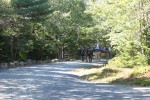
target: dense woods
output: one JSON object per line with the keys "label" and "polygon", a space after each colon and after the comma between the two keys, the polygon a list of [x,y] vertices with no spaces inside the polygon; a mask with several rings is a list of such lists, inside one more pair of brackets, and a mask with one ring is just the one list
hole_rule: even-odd
{"label": "dense woods", "polygon": [[36,60],[40,60],[56,58],[63,59],[65,54],[66,54],[73,58],[76,58],[76,53],[78,48],[83,47],[90,47],[96,43],[92,41],[98,41],[100,46],[110,46],[114,55],[112,60],[108,63],[120,67],[125,67],[142,66],[150,64],[150,0],[0,0],[0,62],[8,62],[17,60],[20,61],[29,59]]}

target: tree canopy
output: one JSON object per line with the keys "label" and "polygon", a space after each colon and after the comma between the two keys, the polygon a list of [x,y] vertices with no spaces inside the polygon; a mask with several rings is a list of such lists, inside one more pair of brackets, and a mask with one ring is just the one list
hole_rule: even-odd
{"label": "tree canopy", "polygon": [[100,46],[111,46],[114,57],[110,63],[115,64],[122,67],[131,67],[141,65],[145,65],[150,63],[150,0],[1,0],[0,3],[0,61],[3,62],[18,60],[34,59],[35,60],[56,58],[63,59],[63,54],[65,53],[74,58],[78,48],[85,47],[90,47],[96,44],[90,41],[98,41]]}

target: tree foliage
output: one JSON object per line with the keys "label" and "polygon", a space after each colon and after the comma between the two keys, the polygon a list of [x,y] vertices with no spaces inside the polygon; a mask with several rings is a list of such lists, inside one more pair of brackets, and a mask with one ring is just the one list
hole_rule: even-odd
{"label": "tree foliage", "polygon": [[[6,19],[6,21],[11,20],[7,28],[3,30],[2,34],[5,34],[1,37],[4,43],[0,42],[3,44],[1,49],[2,53],[1,54],[7,57],[1,57],[1,61],[12,61],[16,60],[37,59],[35,60],[53,58],[57,56],[56,54],[61,52],[64,51],[72,56],[74,56],[74,54],[80,41],[86,36],[84,32],[81,31],[82,27],[85,27],[90,25],[91,20],[89,15],[85,13],[84,12],[86,8],[85,4],[83,0],[75,0],[77,1],[71,0],[72,1],[64,0],[55,1],[51,0],[11,0],[11,2],[7,2],[4,0],[3,4],[7,4],[11,7],[5,8],[4,9],[5,5],[1,10],[3,11],[2,16],[5,18],[7,14],[8,19]],[[7,44],[6,50],[2,47]],[[4,36],[7,34],[8,34],[6,40]],[[58,56],[62,55],[63,54],[59,54]],[[8,13],[10,11],[11,15]],[[6,60],[6,58],[10,59]],[[8,56],[10,55],[11,57]],[[61,56],[60,59],[62,58]]]}
{"label": "tree foliage", "polygon": [[62,54],[67,53],[73,58],[78,48],[83,47],[89,47],[94,45],[93,41],[99,42],[100,46],[111,46],[115,54],[116,54],[114,58],[111,63],[115,64],[122,67],[132,67],[136,65],[145,65],[150,63],[150,1],[148,0],[87,0],[37,0],[1,0],[0,3],[0,41],[0,61],[12,61],[17,60],[36,59],[34,60],[47,59],[57,57],[62,60],[63,58]]}
{"label": "tree foliage", "polygon": [[[97,29],[105,35],[107,40],[110,41],[110,44],[113,48],[116,51],[117,55],[112,62],[117,62],[116,65],[124,67],[132,67],[138,65],[143,65],[148,63],[147,60],[150,56],[149,51],[149,43],[148,45],[149,37],[149,25],[150,27],[149,20],[149,13],[150,9],[148,5],[150,4],[150,0],[121,0],[123,1],[117,0],[95,0],[97,1],[92,1],[89,3],[90,5],[87,11],[87,13],[91,13],[93,15],[93,19],[95,19],[95,27],[99,27]],[[103,33],[107,32],[106,33],[106,34]],[[120,65],[118,64],[121,63]]]}

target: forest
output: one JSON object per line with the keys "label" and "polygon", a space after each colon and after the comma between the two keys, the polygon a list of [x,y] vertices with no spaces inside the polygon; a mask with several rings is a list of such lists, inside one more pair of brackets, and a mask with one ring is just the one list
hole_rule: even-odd
{"label": "forest", "polygon": [[150,0],[0,0],[0,62],[23,61],[28,59],[37,60],[53,59],[54,58],[63,59],[65,54],[74,59],[76,58],[76,54],[78,49],[82,47],[90,47],[94,45],[95,41],[99,41],[99,46],[107,46],[111,47],[112,58],[109,64],[119,67],[128,67],[130,68],[136,66],[145,66],[150,64]]}

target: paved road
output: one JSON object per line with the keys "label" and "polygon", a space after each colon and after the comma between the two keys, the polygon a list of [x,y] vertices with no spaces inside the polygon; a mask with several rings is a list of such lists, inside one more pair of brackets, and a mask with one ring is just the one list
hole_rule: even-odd
{"label": "paved road", "polygon": [[[87,65],[86,63],[76,62],[59,62],[61,63],[50,64],[36,65],[29,67],[18,68],[14,69],[0,70],[0,100],[150,100],[150,88],[130,87],[124,86],[110,85],[102,83],[97,84],[91,83],[86,82],[81,80],[76,76],[75,76],[70,73],[69,73],[72,69]],[[93,64],[95,63],[90,63]]]}

